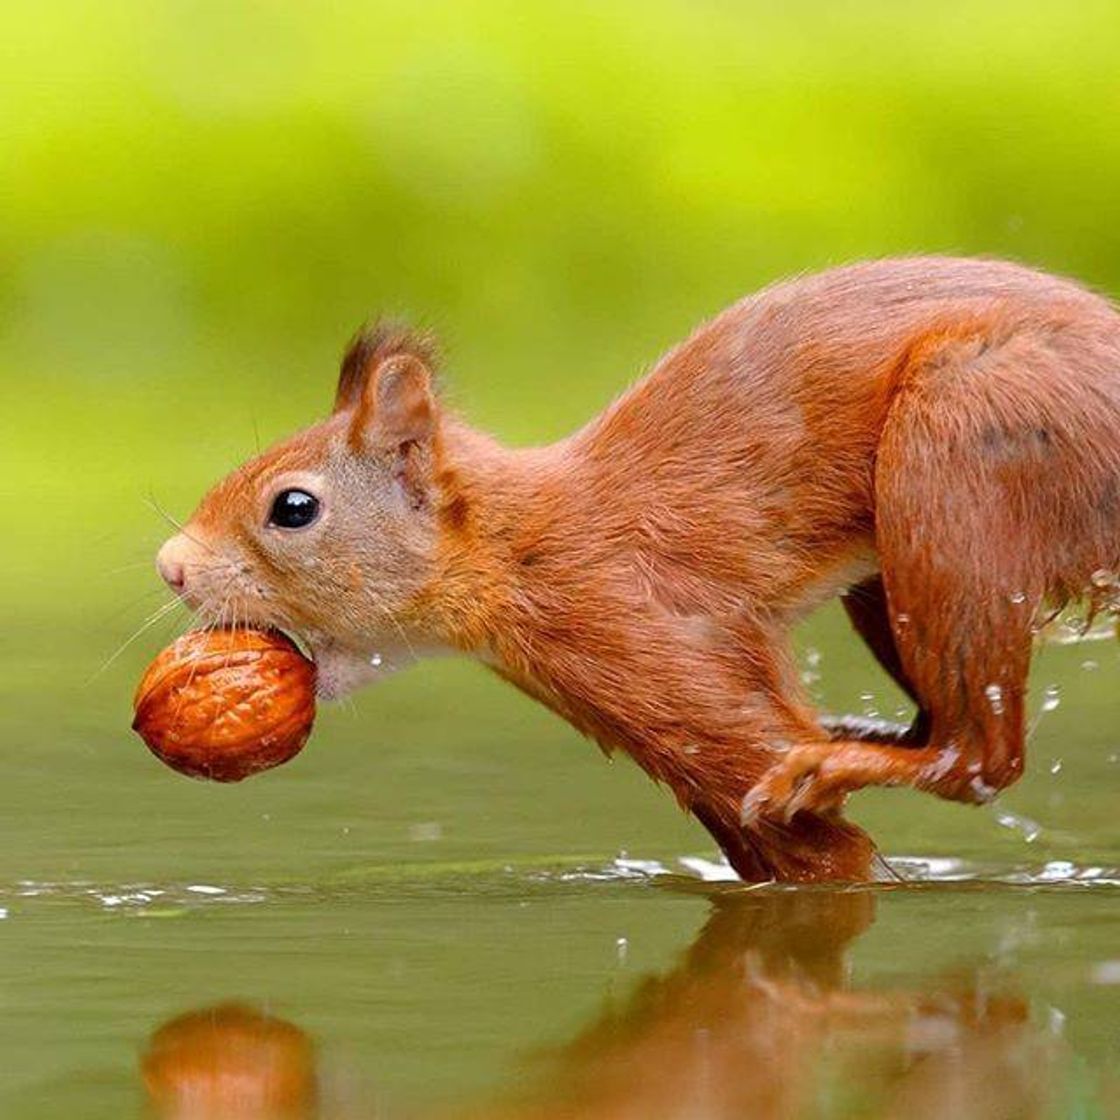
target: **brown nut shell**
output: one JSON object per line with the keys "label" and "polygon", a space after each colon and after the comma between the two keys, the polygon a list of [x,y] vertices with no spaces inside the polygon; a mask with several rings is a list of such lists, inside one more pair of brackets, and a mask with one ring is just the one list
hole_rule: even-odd
{"label": "brown nut shell", "polygon": [[146,670],[135,695],[133,727],[156,756],[172,768],[191,777],[231,783],[289,760],[306,744],[315,716],[315,667],[286,636],[277,631],[227,628],[191,631],[163,650]]}

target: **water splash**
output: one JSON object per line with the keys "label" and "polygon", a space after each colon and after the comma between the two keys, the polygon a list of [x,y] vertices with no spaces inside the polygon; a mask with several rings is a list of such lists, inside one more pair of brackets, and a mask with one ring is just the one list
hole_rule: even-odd
{"label": "water splash", "polygon": [[725,858],[711,860],[696,856],[683,856],[678,859],[678,864],[685,870],[705,882],[717,883],[722,882],[738,882],[739,878]]}
{"label": "water splash", "polygon": [[891,857],[887,863],[903,880],[911,882],[1042,887],[1083,887],[1120,888],[1120,868],[1093,865],[1081,866],[1065,860],[1052,860],[1039,865],[1005,865],[945,857]]}
{"label": "water splash", "polygon": [[[1096,865],[1081,866],[1065,860],[1052,860],[1039,864],[1010,864],[936,856],[892,856],[884,860],[888,875],[870,888],[896,889],[911,884],[966,884],[974,886],[1019,886],[1052,888],[1079,887],[1120,888],[1120,869]],[[595,882],[668,881],[682,877],[715,887],[737,885],[747,889],[805,889],[787,884],[743,884],[726,860],[693,855],[677,857],[674,866],[655,860],[637,860],[620,857],[601,867],[586,867],[545,876],[548,880],[566,882]],[[1017,817],[1014,827],[1020,830],[1039,827],[1025,818]]]}
{"label": "water splash", "polygon": [[1115,620],[1107,619],[1099,620],[1090,625],[1086,621],[1077,619],[1066,619],[1051,628],[1045,628],[1040,635],[1040,640],[1046,645],[1077,645],[1085,643],[1113,640],[1117,637]]}
{"label": "water splash", "polygon": [[1041,825],[1032,818],[993,806],[993,815],[997,823],[1002,827],[1018,832],[1028,844],[1033,843],[1039,839],[1043,831]]}
{"label": "water splash", "polygon": [[255,904],[265,902],[275,893],[263,887],[235,888],[202,883],[182,884],[98,884],[87,881],[63,882],[22,880],[10,888],[0,887],[0,898],[10,903],[5,909],[17,914],[23,900],[41,900],[94,905],[105,910],[139,914],[146,912],[163,916],[171,912],[181,912],[211,904]]}
{"label": "water splash", "polygon": [[820,682],[821,678],[820,668],[821,660],[821,654],[818,649],[811,647],[805,651],[804,660],[805,668],[801,673],[801,681],[807,688]]}

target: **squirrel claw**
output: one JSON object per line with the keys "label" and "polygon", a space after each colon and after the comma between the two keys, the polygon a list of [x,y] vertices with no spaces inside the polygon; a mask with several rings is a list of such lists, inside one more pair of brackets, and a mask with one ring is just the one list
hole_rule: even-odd
{"label": "squirrel claw", "polygon": [[751,825],[762,819],[788,824],[797,813],[804,811],[825,814],[839,810],[849,792],[829,769],[828,760],[835,749],[833,743],[802,745],[793,749],[772,767],[743,799],[741,818],[743,825]]}

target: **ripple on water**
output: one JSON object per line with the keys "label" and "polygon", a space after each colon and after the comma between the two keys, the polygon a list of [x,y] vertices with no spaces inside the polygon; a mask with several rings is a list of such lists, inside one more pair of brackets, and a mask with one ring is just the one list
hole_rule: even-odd
{"label": "ripple on water", "polygon": [[44,881],[22,880],[9,887],[0,887],[0,900],[7,904],[2,909],[6,918],[22,900],[40,900],[86,904],[110,911],[165,913],[171,911],[177,912],[207,904],[252,904],[266,901],[273,892],[263,887],[237,888],[201,883],[159,885],[153,884],[100,884],[88,881]]}
{"label": "ripple on water", "polygon": [[[425,865],[363,868],[327,883],[233,886],[204,883],[152,884],[101,884],[89,881],[20,881],[7,887],[0,885],[0,921],[15,917],[33,901],[76,904],[135,916],[168,917],[207,907],[257,905],[286,898],[386,891],[397,899],[434,891],[444,896],[468,892],[474,897],[489,884],[497,893],[522,892],[528,886],[547,889],[550,884],[652,883],[732,886],[741,883],[725,859],[686,854],[671,862],[634,858],[625,853],[603,863],[582,859],[518,865],[477,863],[468,871],[461,865]],[[1120,888],[1120,868],[1052,860],[1039,864],[1010,865],[932,856],[898,856],[883,860],[884,872],[876,886],[889,889],[940,884],[1044,888]],[[743,889],[772,889],[772,884],[753,884]]]}
{"label": "ripple on water", "polygon": [[[1092,865],[1081,866],[1065,860],[1053,860],[1038,864],[1012,865],[933,856],[896,856],[884,860],[886,871],[879,885],[894,887],[910,884],[961,884],[1042,887],[1120,887],[1120,868]],[[740,881],[726,860],[694,856],[681,856],[671,865],[655,860],[638,860],[622,855],[602,866],[541,873],[549,878],[567,882],[652,880],[665,877],[688,878],[704,883],[734,884]]]}

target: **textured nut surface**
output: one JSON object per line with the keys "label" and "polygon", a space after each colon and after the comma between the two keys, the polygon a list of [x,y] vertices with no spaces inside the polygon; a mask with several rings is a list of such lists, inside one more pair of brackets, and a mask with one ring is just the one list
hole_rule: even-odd
{"label": "textured nut surface", "polygon": [[169,766],[192,777],[232,782],[285,762],[301,750],[310,733],[315,714],[314,667],[281,632],[230,628],[189,632],[160,653],[143,676],[134,699],[135,717],[132,725],[152,751]]}

